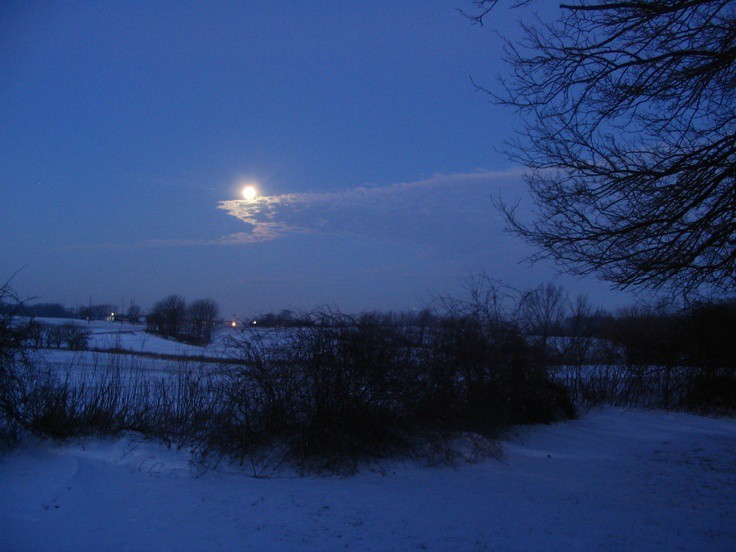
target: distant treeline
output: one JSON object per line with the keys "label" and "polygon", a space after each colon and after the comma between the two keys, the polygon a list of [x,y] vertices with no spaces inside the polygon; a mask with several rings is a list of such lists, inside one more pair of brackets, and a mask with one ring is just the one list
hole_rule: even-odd
{"label": "distant treeline", "polygon": [[[623,308],[614,313],[590,307],[584,299],[573,300],[562,288],[553,284],[546,284],[510,298],[507,314],[522,334],[537,340],[543,364],[552,365],[588,363],[622,363],[630,365],[689,366],[736,369],[736,298],[696,302],[687,306],[647,307],[639,305]],[[189,305],[179,296],[171,296],[153,306],[147,317],[148,331],[198,343],[208,343],[220,317],[217,305],[212,300],[198,300]],[[0,313],[43,318],[70,318],[97,320],[108,318],[116,308],[109,304],[91,304],[70,309],[60,303],[38,303],[0,302]],[[387,327],[437,327],[444,324],[447,310],[445,305],[409,311],[368,311],[351,316],[358,323],[369,320]],[[305,328],[315,326],[317,319],[309,312],[299,312],[286,309],[277,312],[268,312],[243,320],[246,327],[273,328]],[[129,317],[138,320],[142,310],[131,302],[131,307],[123,314],[116,312],[116,321]],[[581,359],[574,361],[570,358],[571,350]],[[580,339],[601,341],[592,344]]]}
{"label": "distant treeline", "polygon": [[125,320],[138,321],[141,316],[141,308],[132,302],[124,312],[119,312],[115,306],[110,304],[91,304],[70,308],[60,303],[37,303],[33,304],[29,302],[16,303],[0,302],[0,314],[47,318],[64,318],[88,320],[103,320],[111,317],[113,312],[115,321]]}
{"label": "distant treeline", "polygon": [[[367,311],[352,316],[357,321],[368,319],[379,319],[384,326],[430,326],[439,322],[439,318],[428,308],[420,310],[404,311]],[[247,326],[252,325],[265,328],[278,328],[313,327],[318,324],[312,312],[296,312],[285,308],[278,313],[269,312],[260,314],[245,320]]]}
{"label": "distant treeline", "polygon": [[74,318],[76,315],[76,310],[70,309],[59,303],[50,303],[24,304],[20,305],[18,304],[2,303],[0,306],[0,312],[17,315],[22,315],[36,317],[59,318]]}
{"label": "distant treeline", "polygon": [[[574,344],[579,355],[581,340],[598,340],[598,351],[591,351],[595,344],[586,341],[584,346],[596,355],[585,354],[587,363],[611,362],[632,365],[685,366],[736,368],[736,299],[715,300],[699,302],[683,307],[652,307],[636,306],[623,308],[615,313],[591,309],[586,305],[570,301],[562,289],[555,286],[541,286],[516,300],[515,312],[509,316],[521,333],[537,340],[545,364],[570,364],[570,340],[577,340]],[[370,321],[388,327],[440,327],[446,323],[447,313],[427,308],[417,311],[368,311],[352,316],[356,324]],[[278,313],[265,313],[249,319],[245,325],[266,328],[281,327],[285,328],[312,327],[318,323],[312,313],[295,313],[290,310],[283,310]],[[607,344],[605,350],[601,350],[601,343]]]}
{"label": "distant treeline", "polygon": [[736,300],[704,302],[673,311],[660,311],[635,307],[622,310],[616,317],[601,325],[599,335],[623,346],[626,364],[655,364],[663,366],[694,366],[710,369],[723,368],[736,369]]}
{"label": "distant treeline", "polygon": [[40,303],[33,305],[26,305],[25,308],[29,316],[55,318],[71,318],[75,316],[75,310],[67,308],[59,303]]}

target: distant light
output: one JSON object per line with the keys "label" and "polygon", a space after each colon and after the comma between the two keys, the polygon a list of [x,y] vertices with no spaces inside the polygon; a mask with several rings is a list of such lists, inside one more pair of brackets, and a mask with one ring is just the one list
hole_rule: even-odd
{"label": "distant light", "polygon": [[115,316],[115,313],[113,312],[111,312],[111,316]]}
{"label": "distant light", "polygon": [[258,194],[258,193],[257,189],[253,186],[249,185],[249,186],[244,187],[242,191],[242,195],[245,200],[252,200],[256,198]]}
{"label": "distant light", "polygon": [[237,322],[233,321],[231,323],[231,327],[235,328],[237,326]]}
{"label": "distant light", "polygon": [[254,320],[252,323],[254,325],[258,324],[256,323],[258,322]]}

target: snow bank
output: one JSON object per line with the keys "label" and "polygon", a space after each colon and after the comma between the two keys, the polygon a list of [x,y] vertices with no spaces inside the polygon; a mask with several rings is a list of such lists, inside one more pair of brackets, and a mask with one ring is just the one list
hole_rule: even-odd
{"label": "snow bank", "polygon": [[30,445],[0,458],[0,550],[333,550],[341,547],[362,550],[599,550],[735,550],[736,542],[736,420],[704,418],[680,413],[629,411],[610,409],[596,410],[577,421],[524,429],[504,443],[506,459],[434,469],[391,462],[349,478],[291,477],[284,473],[265,479],[250,478],[248,469],[223,468],[200,473],[185,454],[155,444],[138,442],[133,435],[118,441],[97,441],[59,446],[46,443]]}
{"label": "snow bank", "polygon": [[88,322],[82,320],[53,318],[35,318],[37,322],[46,325],[74,324],[87,329],[90,333],[88,344],[89,349],[97,349],[101,350],[116,349],[135,352],[151,353],[184,356],[203,356],[216,357],[224,355],[226,348],[226,341],[229,336],[237,335],[240,331],[225,327],[218,327],[214,333],[212,343],[205,347],[191,345],[154,335],[146,333],[143,325],[124,322],[112,322],[97,320]]}

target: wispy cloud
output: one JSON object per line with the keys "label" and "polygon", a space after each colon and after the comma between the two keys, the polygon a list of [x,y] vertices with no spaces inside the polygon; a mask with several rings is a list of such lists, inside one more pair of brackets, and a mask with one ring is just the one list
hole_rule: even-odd
{"label": "wispy cloud", "polygon": [[284,194],[258,197],[252,200],[226,200],[219,203],[217,208],[240,220],[245,227],[242,231],[221,237],[194,239],[189,238],[151,239],[138,242],[85,244],[68,246],[65,250],[111,250],[172,247],[243,245],[267,242],[291,235],[355,236],[415,242],[424,245],[430,257],[435,246],[458,247],[461,243],[472,249],[479,238],[501,230],[502,222],[492,208],[491,199],[506,188],[519,186],[522,172],[516,171],[480,172],[440,175],[418,181],[397,183],[381,186],[360,186],[333,192]]}
{"label": "wispy cloud", "polygon": [[480,172],[434,176],[425,180],[371,187],[363,186],[334,192],[287,194],[259,197],[252,200],[232,200],[219,202],[218,207],[247,225],[247,230],[219,239],[218,243],[246,244],[267,241],[292,234],[353,235],[425,242],[431,242],[450,233],[473,231],[488,226],[491,216],[491,199],[503,185],[519,183],[521,174],[517,171],[502,172]]}

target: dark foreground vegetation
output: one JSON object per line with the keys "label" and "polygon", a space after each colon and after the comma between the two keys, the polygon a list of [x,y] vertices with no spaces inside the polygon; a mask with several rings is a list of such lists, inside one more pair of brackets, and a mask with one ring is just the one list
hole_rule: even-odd
{"label": "dark foreground vegetation", "polygon": [[736,301],[726,301],[694,303],[680,310],[631,308],[623,310],[617,317],[599,321],[598,335],[602,338],[592,347],[598,350],[598,354],[581,366],[572,361],[557,369],[566,379],[565,385],[576,402],[607,403],[683,409],[704,413],[736,413]]}
{"label": "dark foreground vegetation", "polygon": [[[514,424],[543,423],[574,417],[576,407],[605,403],[689,409],[699,411],[733,411],[736,406],[735,347],[731,338],[736,324],[736,306],[732,303],[710,303],[675,312],[629,309],[616,318],[590,312],[584,301],[570,302],[558,287],[548,285],[513,299],[484,279],[473,284],[466,300],[443,300],[434,313],[412,318],[373,312],[354,317],[324,309],[309,315],[309,324],[269,331],[245,329],[229,343],[227,358],[217,364],[183,359],[173,371],[151,375],[141,358],[113,355],[93,369],[58,371],[35,361],[33,323],[16,317],[6,308],[0,322],[0,440],[9,447],[29,435],[58,439],[93,435],[108,436],[131,430],[176,446],[190,448],[205,465],[227,459],[262,467],[287,462],[307,471],[352,471],[363,461],[391,457],[414,457],[436,462],[454,459],[459,437],[475,444],[477,453],[493,452],[492,439]],[[6,305],[13,294],[2,289]]]}

